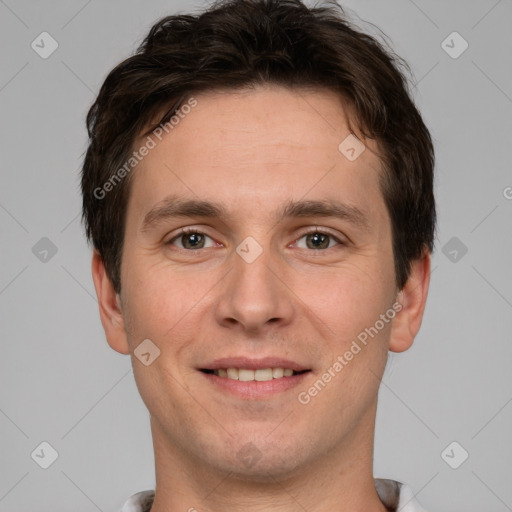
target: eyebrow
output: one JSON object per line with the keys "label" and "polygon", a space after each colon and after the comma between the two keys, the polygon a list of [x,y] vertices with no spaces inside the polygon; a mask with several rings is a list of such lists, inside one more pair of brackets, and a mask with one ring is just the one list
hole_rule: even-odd
{"label": "eyebrow", "polygon": [[[297,201],[289,200],[275,216],[277,222],[287,218],[316,217],[332,217],[347,221],[357,227],[366,231],[370,231],[370,223],[366,214],[360,208],[329,199],[321,200],[305,200]],[[209,201],[186,199],[175,196],[169,196],[155,206],[146,214],[142,223],[141,231],[145,233],[162,222],[175,218],[186,217],[229,218],[228,210],[220,203]]]}

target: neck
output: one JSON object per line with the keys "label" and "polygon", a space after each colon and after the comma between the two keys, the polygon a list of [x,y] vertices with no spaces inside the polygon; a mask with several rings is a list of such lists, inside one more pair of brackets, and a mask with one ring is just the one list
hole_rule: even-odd
{"label": "neck", "polygon": [[290,512],[300,510],[315,512],[330,510],[338,512],[387,512],[386,508],[381,502],[375,489],[372,467],[373,463],[374,411],[368,411],[368,417],[363,419],[357,429],[327,453],[318,454],[307,460],[301,459],[295,470],[282,473],[277,470],[249,477],[234,470],[228,471],[213,467],[201,459],[196,459],[189,453],[185,453],[168,441],[161,426],[152,418],[151,423],[155,453],[156,477],[155,498],[150,512],[173,512],[178,511],[201,512],[221,512],[228,510],[235,512]]}

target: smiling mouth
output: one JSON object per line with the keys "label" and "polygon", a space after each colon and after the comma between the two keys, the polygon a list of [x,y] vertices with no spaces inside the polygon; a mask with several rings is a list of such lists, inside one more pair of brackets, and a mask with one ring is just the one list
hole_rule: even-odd
{"label": "smiling mouth", "polygon": [[252,370],[254,369],[234,368],[227,368],[223,369],[200,369],[204,373],[214,375],[223,378],[247,382],[254,381],[262,382],[286,378],[305,373],[311,371],[309,370],[295,371],[288,368],[271,368]]}

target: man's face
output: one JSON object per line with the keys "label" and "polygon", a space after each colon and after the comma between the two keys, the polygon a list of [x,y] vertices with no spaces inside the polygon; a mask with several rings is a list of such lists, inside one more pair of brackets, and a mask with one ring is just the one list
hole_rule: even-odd
{"label": "man's face", "polygon": [[[353,341],[392,307],[396,297],[390,221],[379,185],[381,166],[373,141],[365,141],[366,149],[352,162],[337,147],[350,134],[342,101],[332,92],[291,91],[277,86],[241,92],[219,92],[196,95],[197,105],[136,167],[128,207],[121,277],[121,307],[130,353],[146,338],[160,349],[160,356],[147,367],[133,356],[134,373],[140,393],[152,416],[155,439],[177,457],[194,459],[224,470],[255,475],[288,471],[349,446],[364,432],[372,431],[379,381],[385,366],[392,323],[386,323],[349,361],[337,372],[332,365],[352,347]],[[263,382],[242,382],[202,371],[214,369],[221,358],[247,358],[253,361],[224,363],[220,365],[247,368],[265,358],[279,358],[289,362],[262,363],[263,367],[297,365],[309,371],[300,375]],[[226,209],[222,217],[199,215],[173,217],[147,214],[172,196],[175,200],[212,202]],[[347,215],[323,216],[310,211],[301,216],[280,214],[289,203],[306,201],[337,204]],[[331,379],[316,394],[307,392],[331,367]],[[193,233],[179,235],[180,229],[186,227]]]}

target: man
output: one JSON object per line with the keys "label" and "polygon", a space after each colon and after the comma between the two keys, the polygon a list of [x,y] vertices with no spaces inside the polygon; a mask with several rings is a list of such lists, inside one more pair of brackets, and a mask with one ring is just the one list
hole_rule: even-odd
{"label": "man", "polygon": [[156,466],[156,489],[132,495],[121,510],[158,512],[195,511],[422,511],[410,488],[403,483],[373,478],[373,446],[378,391],[389,351],[402,352],[410,347],[420,327],[427,296],[435,226],[433,187],[433,150],[429,133],[407,92],[399,61],[373,39],[349,26],[338,6],[309,9],[298,0],[232,0],[220,2],[199,16],[168,16],[155,24],[136,54],[118,65],[107,78],[87,118],[90,140],[82,172],[83,216],[89,240],[94,244],[92,271],[107,341],[115,351],[131,355],[136,383],[150,414]]}

